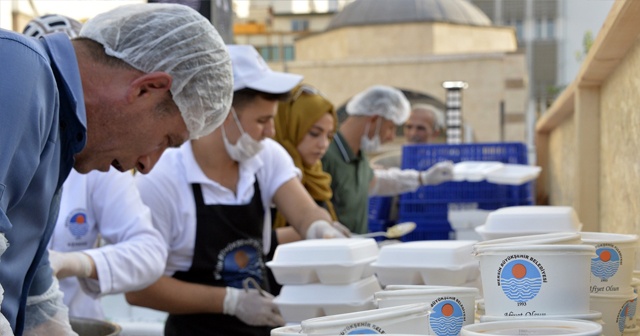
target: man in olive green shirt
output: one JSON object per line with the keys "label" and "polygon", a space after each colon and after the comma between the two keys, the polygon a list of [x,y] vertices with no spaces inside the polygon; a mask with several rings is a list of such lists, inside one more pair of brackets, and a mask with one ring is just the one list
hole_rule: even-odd
{"label": "man in olive green shirt", "polygon": [[333,193],[332,202],[340,223],[344,224],[354,233],[360,234],[368,232],[368,196],[391,196],[414,191],[423,185],[434,185],[451,180],[453,163],[449,162],[441,162],[434,165],[428,170],[420,172],[412,169],[372,169],[365,153],[376,151],[381,144],[391,141],[395,138],[396,127],[401,125],[408,119],[410,107],[409,102],[401,91],[388,86],[373,86],[355,95],[346,106],[348,117],[341,125],[322,161],[323,169],[332,176],[331,186]]}

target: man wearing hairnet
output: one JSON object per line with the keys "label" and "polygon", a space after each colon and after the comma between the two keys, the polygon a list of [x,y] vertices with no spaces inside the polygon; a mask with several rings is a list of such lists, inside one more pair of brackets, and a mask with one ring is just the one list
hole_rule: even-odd
{"label": "man wearing hairnet", "polygon": [[371,169],[366,153],[376,151],[379,146],[394,139],[396,127],[402,125],[408,118],[410,106],[408,101],[400,90],[388,86],[376,85],[357,94],[347,103],[346,110],[349,116],[341,125],[325,155],[322,159],[323,169],[332,176],[331,186],[333,191],[332,201],[339,221],[354,233],[366,233],[368,229],[368,196],[391,196],[414,191],[424,185],[434,185],[451,180],[453,163],[449,162],[440,162],[426,171],[392,169]]}
{"label": "man wearing hairnet", "polygon": [[149,172],[167,147],[176,147],[188,140],[208,134],[222,122],[228,113],[232,92],[232,74],[230,60],[222,39],[209,21],[187,6],[172,4],[139,4],[120,7],[89,20],[83,27],[78,37],[72,41],[63,32],[35,39],[4,30],[0,31],[0,154],[0,249],[3,253],[0,263],[0,284],[5,291],[1,304],[0,335],[72,335],[58,285],[53,279],[46,249],[56,220],[61,186],[73,166],[80,174],[95,170],[107,171],[112,167],[121,171],[136,169],[142,173]]}

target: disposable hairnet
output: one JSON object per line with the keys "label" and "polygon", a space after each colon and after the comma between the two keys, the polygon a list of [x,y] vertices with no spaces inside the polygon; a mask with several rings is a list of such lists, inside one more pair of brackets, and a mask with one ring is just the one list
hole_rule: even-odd
{"label": "disposable hairnet", "polygon": [[122,6],[99,15],[84,24],[79,36],[91,39],[103,45],[106,54],[120,59],[137,69],[146,73],[163,72],[170,74],[173,78],[171,92],[174,101],[180,110],[192,138],[197,138],[208,134],[221,124],[228,113],[231,105],[233,85],[231,62],[223,40],[210,22],[196,11],[188,6],[176,4],[145,4]]}
{"label": "disposable hairnet", "polygon": [[51,15],[46,15],[32,19],[24,28],[23,33],[25,35],[37,38],[41,36],[58,32],[62,32],[66,34],[71,38],[77,37],[82,25],[80,22],[72,18],[57,14],[49,14]]}
{"label": "disposable hairnet", "polygon": [[410,111],[410,105],[408,100],[400,90],[387,86],[377,85],[369,88],[355,95],[348,103],[346,107],[346,112],[350,115],[355,115],[370,116],[377,115],[392,121],[397,125],[402,125],[408,119]]}

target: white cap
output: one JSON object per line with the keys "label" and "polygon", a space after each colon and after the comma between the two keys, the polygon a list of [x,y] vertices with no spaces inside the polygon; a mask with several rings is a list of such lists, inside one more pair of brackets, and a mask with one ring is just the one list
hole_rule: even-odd
{"label": "white cap", "polygon": [[370,116],[377,115],[392,121],[397,125],[401,125],[408,119],[410,111],[410,103],[401,91],[393,87],[381,85],[375,85],[357,94],[347,103],[346,112],[350,115]]}
{"label": "white cap", "polygon": [[98,15],[84,24],[79,36],[93,40],[103,45],[106,54],[118,58],[144,73],[161,72],[169,73],[173,79],[170,92],[183,117],[192,139],[207,135],[220,125],[228,114],[231,106],[233,81],[230,57],[222,39],[212,24],[206,18],[188,6],[177,4],[142,3],[122,6]]}
{"label": "white cap", "polygon": [[303,78],[303,76],[295,74],[272,71],[268,66],[262,57],[252,45],[228,45],[227,47],[231,58],[233,70],[234,82],[233,90],[236,91],[247,88],[262,92],[276,94],[288,92],[296,86]]}

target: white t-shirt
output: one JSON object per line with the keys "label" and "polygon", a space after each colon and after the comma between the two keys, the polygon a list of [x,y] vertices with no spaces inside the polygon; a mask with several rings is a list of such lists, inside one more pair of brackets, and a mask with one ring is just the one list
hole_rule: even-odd
{"label": "white t-shirt", "polygon": [[151,208],[154,225],[165,239],[169,253],[164,274],[171,277],[176,271],[188,271],[192,264],[196,235],[196,207],[191,184],[197,183],[201,184],[204,203],[208,205],[217,204],[240,205],[249,203],[254,195],[254,184],[257,177],[260,187],[262,203],[265,209],[263,232],[263,241],[264,253],[268,252],[271,239],[271,221],[270,208],[274,194],[285,183],[294,178],[299,178],[301,174],[284,148],[272,139],[262,140],[263,148],[256,156],[239,165],[239,181],[237,187],[237,194],[216,182],[208,179],[195,160],[190,142],[186,143],[178,149],[168,149],[150,173],[145,175],[139,174],[135,178],[143,200]]}
{"label": "white t-shirt", "polygon": [[[60,287],[64,294],[64,302],[69,308],[70,316],[93,318],[104,318],[98,296],[107,294],[120,293],[144,288],[156,281],[162,274],[167,253],[163,240],[158,231],[153,228],[149,208],[144,205],[136,188],[133,175],[129,172],[121,173],[114,169],[106,173],[94,171],[84,175],[72,170],[64,184],[58,219],[48,248],[63,252],[84,250],[94,260],[99,280],[70,277],[60,280]],[[96,249],[99,238],[104,240],[109,244]]]}

